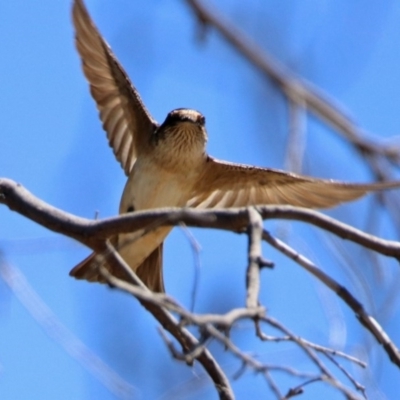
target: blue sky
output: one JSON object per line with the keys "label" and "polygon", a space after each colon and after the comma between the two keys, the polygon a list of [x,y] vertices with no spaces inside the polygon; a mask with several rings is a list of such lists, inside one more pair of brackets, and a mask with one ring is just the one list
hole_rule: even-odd
{"label": "blue sky", "polygon": [[[18,181],[43,200],[69,212],[92,219],[97,211],[101,218],[116,214],[125,178],[106,141],[74,47],[69,1],[44,0],[33,4],[16,0],[0,3],[0,104],[2,123],[0,138],[0,175]],[[198,39],[198,27],[183,1],[86,1],[91,14],[131,77],[152,115],[161,123],[170,110],[180,107],[196,108],[206,116],[209,136],[208,150],[213,156],[232,161],[283,168],[287,133],[287,106],[284,98],[271,83],[210,30],[203,41]],[[296,73],[323,89],[370,135],[399,144],[400,118],[400,3],[393,1],[277,1],[223,1],[216,2],[221,13]],[[154,320],[131,298],[98,285],[75,281],[68,276],[69,270],[87,254],[88,250],[0,207],[0,247],[8,264],[20,269],[34,290],[68,330],[135,387],[135,399],[214,398],[214,392],[198,366],[192,371],[172,360],[159,335]],[[50,337],[2,282],[0,286],[0,395],[6,399],[112,399],[116,397]],[[269,312],[297,333],[317,342],[354,352],[369,341],[352,314],[302,270],[265,246],[264,254],[276,262],[275,271],[263,271],[262,300]],[[246,263],[246,238],[225,232],[192,230],[201,247],[201,270],[196,312],[222,312],[244,304],[244,274]],[[312,118],[307,121],[307,145],[303,172],[313,175],[352,181],[371,181],[368,169],[340,137]],[[373,310],[396,342],[400,343],[399,299],[395,296],[390,309],[378,308],[399,278],[395,262],[380,258],[387,275],[380,274],[359,254],[357,245],[346,249],[355,264],[365,264],[365,277],[377,305]],[[165,244],[165,276],[167,291],[188,306],[194,275],[192,250],[184,230],[175,229]],[[347,270],[327,251],[326,240],[316,229],[270,223],[266,226],[287,228],[291,243],[365,300],[362,283],[357,286]],[[256,342],[250,324],[243,324],[233,336],[242,349],[255,351],[265,363],[293,362],[299,368],[308,367],[290,346],[270,346]],[[376,381],[369,386],[373,394],[374,386],[389,400],[400,390],[398,372],[379,347],[370,354]],[[365,229],[372,199],[332,210],[332,215]],[[262,377],[247,373],[233,384],[238,399],[261,396],[267,389]],[[213,344],[219,359],[230,376],[240,367],[235,360]],[[321,384],[307,388],[307,398],[318,398],[323,392],[331,399],[340,398]],[[385,217],[378,223],[382,237],[398,238]],[[43,317],[44,310],[30,298],[26,301]],[[197,382],[188,392],[186,385]],[[290,384],[282,377],[283,388]]]}

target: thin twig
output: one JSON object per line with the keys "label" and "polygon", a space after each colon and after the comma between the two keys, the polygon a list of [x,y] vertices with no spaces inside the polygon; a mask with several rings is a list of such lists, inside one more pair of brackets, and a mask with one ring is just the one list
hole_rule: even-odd
{"label": "thin twig", "polygon": [[[358,365],[363,368],[366,368],[367,364],[359,359],[346,353],[311,342],[303,338],[300,339],[304,345],[309,347],[320,353],[324,354],[328,354],[332,356],[337,356],[345,359]],[[274,342],[291,342],[293,341],[290,336],[286,336],[280,337],[267,335],[261,330],[260,321],[256,321],[256,333],[259,338],[263,341]]]}
{"label": "thin twig", "polygon": [[112,393],[117,397],[121,399],[130,399],[134,396],[136,389],[122,378],[112,369],[98,356],[94,353],[78,338],[64,326],[35,291],[31,286],[21,271],[17,268],[7,263],[0,256],[0,273],[1,277],[11,290],[16,297],[46,333],[51,338],[63,348],[69,355],[75,359],[91,374],[97,379]]}
{"label": "thin twig", "polygon": [[[104,253],[108,264],[119,268],[123,268],[127,273],[130,269],[129,277],[131,278],[131,283],[114,277],[102,264],[101,257],[97,266],[111,287],[114,287],[134,295],[140,302],[160,323],[164,329],[171,333],[180,344],[182,346],[183,352],[187,353],[198,347],[199,343],[197,339],[174,318],[166,309],[166,305],[171,305],[176,303],[174,301],[163,294],[151,292],[141,281],[133,271],[129,267],[112,245],[107,241],[104,246]],[[212,380],[221,400],[234,400],[234,395],[228,379],[216,360],[205,347],[199,354],[196,354],[196,358],[206,371]]]}
{"label": "thin twig", "polygon": [[314,378],[307,381],[295,387],[290,389],[286,395],[284,399],[285,400],[289,399],[302,394],[304,393],[304,389],[303,388],[307,385],[314,383],[318,381],[322,381],[321,380],[318,376],[318,378]]}
{"label": "thin twig", "polygon": [[[203,340],[194,342],[192,347],[183,347],[183,351],[179,352],[168,338],[164,335],[162,335],[165,342],[174,358],[182,360],[191,365],[195,359],[198,359],[206,350],[204,345],[204,341],[211,336],[220,342],[231,352],[235,355],[247,366],[254,370],[263,374],[272,391],[277,395],[279,399],[283,398],[270,375],[270,371],[280,371],[288,373],[293,376],[310,377],[310,375],[300,372],[288,367],[269,365],[261,363],[249,355],[245,354],[238,348],[234,344],[226,335],[219,331],[219,329],[229,330],[236,321],[243,318],[250,318],[257,322],[261,320],[268,323],[281,330],[303,349],[322,372],[322,375],[316,379],[325,381],[342,391],[348,398],[353,399],[357,398],[335,379],[329,371],[307,346],[302,338],[296,337],[280,324],[264,314],[264,309],[259,307],[255,308],[235,309],[224,315],[198,315],[191,313],[180,306],[166,295],[162,294],[154,293],[145,288],[135,286],[111,275],[103,266],[101,272],[112,288],[113,287],[134,295],[142,302],[148,302],[162,309],[169,309],[180,316],[184,325],[193,325],[198,327],[202,334]],[[109,256],[118,254],[114,249],[114,252],[110,252]],[[122,258],[115,259],[124,263]]]}
{"label": "thin twig", "polygon": [[[366,138],[364,134],[351,120],[347,115],[334,104],[322,90],[299,78],[292,73],[280,62],[258,46],[248,35],[226,20],[216,12],[205,6],[201,0],[186,0],[187,5],[191,8],[202,25],[209,26],[215,29],[228,43],[265,76],[273,81],[287,96],[291,102],[299,104],[309,110],[324,121],[336,129],[363,155],[384,156],[399,166],[400,160],[400,151],[392,146],[379,145]],[[371,167],[377,175],[383,173],[381,169],[371,165]]]}
{"label": "thin twig", "polygon": [[173,343],[167,336],[163,329],[159,328],[159,332],[164,342],[170,351],[170,352],[174,358],[181,361],[185,361],[187,365],[192,366],[195,359],[197,359],[200,355],[205,349],[205,344],[200,342],[189,352],[182,353],[178,351],[175,347]]}
{"label": "thin twig", "polygon": [[355,399],[359,400],[359,397],[350,391],[344,386],[333,376],[322,362],[316,355],[312,349],[304,345],[301,338],[293,334],[288,328],[284,327],[281,323],[274,319],[268,316],[265,316],[260,319],[279,331],[292,338],[292,341],[298,344],[299,347],[305,352],[308,357],[317,367],[321,371],[321,375],[320,380],[324,381],[335,387],[339,390],[349,399],[355,400]]}
{"label": "thin twig", "polygon": [[391,340],[387,334],[375,319],[367,313],[363,306],[346,288],[342,286],[305,257],[294,250],[289,246],[273,236],[269,232],[265,231],[263,233],[263,239],[275,248],[290,258],[309,272],[340,297],[355,313],[357,317],[365,328],[370,332],[383,347],[393,363],[400,367],[400,351]]}
{"label": "thin twig", "polygon": [[356,389],[356,390],[360,391],[365,399],[367,399],[366,390],[366,388],[357,381],[355,379],[336,359],[330,355],[326,353],[325,354],[325,355],[332,363],[336,365],[339,370],[349,379]]}

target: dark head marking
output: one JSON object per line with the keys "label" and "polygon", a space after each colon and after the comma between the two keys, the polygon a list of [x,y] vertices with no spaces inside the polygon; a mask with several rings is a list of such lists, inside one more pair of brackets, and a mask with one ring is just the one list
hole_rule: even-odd
{"label": "dark head marking", "polygon": [[135,211],[133,206],[132,205],[128,207],[127,211],[128,213],[133,212]]}
{"label": "dark head marking", "polygon": [[200,112],[190,109],[180,108],[172,111],[168,114],[163,124],[163,125],[167,125],[171,126],[181,122],[189,122],[194,123],[203,127],[204,127],[205,123],[205,118]]}

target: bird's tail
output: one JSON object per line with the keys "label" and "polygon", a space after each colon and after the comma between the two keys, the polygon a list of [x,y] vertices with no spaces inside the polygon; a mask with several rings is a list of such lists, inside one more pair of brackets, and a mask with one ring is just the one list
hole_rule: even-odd
{"label": "bird's tail", "polygon": [[[161,243],[139,266],[135,271],[138,276],[149,289],[155,292],[164,293],[163,273],[162,268],[162,257],[163,243]],[[100,272],[95,259],[96,253],[92,253],[77,265],[70,271],[69,275],[78,279],[83,279],[92,282],[106,283],[106,280]],[[105,261],[105,266],[112,275],[118,278],[130,282],[129,278],[126,272],[121,268],[114,268]]]}

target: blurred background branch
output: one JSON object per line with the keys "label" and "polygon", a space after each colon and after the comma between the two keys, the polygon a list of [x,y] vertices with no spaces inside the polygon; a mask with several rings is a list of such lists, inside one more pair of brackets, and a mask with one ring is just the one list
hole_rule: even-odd
{"label": "blurred background branch", "polygon": [[[254,243],[250,236],[192,229],[182,244],[173,233],[168,242],[165,260],[168,297],[158,297],[127,282],[120,289],[150,302],[153,313],[161,313],[178,336],[184,327],[194,338],[181,342],[165,331],[161,340],[152,320],[127,296],[107,292],[99,285],[78,284],[67,277],[66,271],[84,255],[84,250],[0,208],[0,245],[9,259],[21,269],[10,287],[28,311],[37,304],[28,294],[40,295],[44,305],[51,304],[52,314],[35,320],[45,330],[63,321],[99,355],[102,386],[117,384],[109,395],[71,363],[44,342],[7,295],[8,290],[0,291],[4,342],[0,346],[4,395],[13,398],[122,398],[125,383],[140,397],[164,399],[213,397],[215,388],[195,358],[210,352],[211,367],[219,370],[213,382],[223,381],[220,397],[257,398],[265,396],[266,384],[276,398],[289,398],[305,392],[311,398],[356,398],[357,394],[382,399],[396,398],[399,387],[398,370],[370,332],[358,323],[335,292],[303,272],[296,263],[304,261],[334,281],[332,288],[341,294],[343,286],[351,294],[369,328],[398,363],[399,281],[399,193],[392,192],[330,212],[334,219],[314,212],[281,208],[259,208],[272,238],[292,250],[294,262],[265,244],[244,256],[246,244]],[[96,19],[123,63],[155,116],[162,116],[173,107],[191,106],[206,114],[212,151],[216,156],[234,161],[278,167],[341,180],[398,180],[400,160],[398,105],[398,46],[400,10],[395,2],[332,3],[320,2],[226,2],[182,0],[175,2],[90,2]],[[63,223],[70,224],[73,215],[85,215],[70,233],[72,238],[83,234],[82,227],[88,228],[83,242],[106,256],[114,252],[105,246],[105,239],[120,229],[124,231],[170,218],[171,223],[247,232],[249,210],[219,211],[207,214],[173,210],[121,219],[103,218],[115,214],[124,179],[105,141],[73,47],[69,3],[45,0],[27,12],[26,3],[5,1],[0,7],[4,22],[0,27],[6,45],[1,47],[3,81],[0,102],[3,118],[0,152],[0,173],[27,185],[41,198],[71,213],[59,222],[45,209],[21,201],[16,211],[59,232]],[[246,296],[245,273],[247,265],[261,290],[250,293],[253,305],[257,297],[258,307],[251,310],[244,307]],[[276,268],[259,271],[261,254],[269,256]],[[194,46],[193,29],[207,45]],[[51,336],[66,354],[69,346],[55,336]],[[96,212],[102,219],[86,226]],[[185,291],[194,275],[195,290]],[[197,267],[190,268],[195,248]],[[310,223],[328,231],[309,229]],[[354,121],[341,105],[350,108]],[[181,361],[194,364],[188,369]],[[293,225],[292,220],[307,222]]]}

